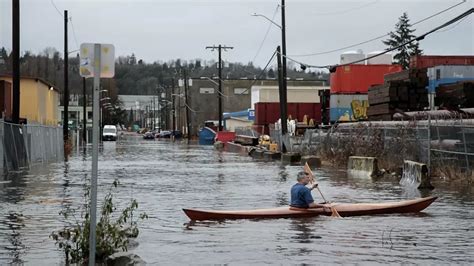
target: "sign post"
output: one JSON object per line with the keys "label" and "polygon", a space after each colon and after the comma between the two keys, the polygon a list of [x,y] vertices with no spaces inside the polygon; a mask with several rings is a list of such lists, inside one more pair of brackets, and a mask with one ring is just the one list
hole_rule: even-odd
{"label": "sign post", "polygon": [[81,44],[80,55],[81,62],[80,67],[80,75],[83,77],[93,77],[93,137],[92,144],[93,148],[92,153],[92,169],[90,193],[90,223],[89,246],[89,265],[95,266],[96,242],[97,205],[97,187],[98,165],[98,149],[100,128],[99,119],[100,77],[112,78],[114,75],[114,68],[115,64],[114,59],[114,47],[109,44],[97,44],[85,43]]}

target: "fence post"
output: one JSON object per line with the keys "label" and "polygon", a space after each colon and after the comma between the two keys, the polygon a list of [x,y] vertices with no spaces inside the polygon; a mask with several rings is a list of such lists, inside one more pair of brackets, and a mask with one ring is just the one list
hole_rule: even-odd
{"label": "fence post", "polygon": [[[28,142],[28,128],[26,125],[22,124],[21,126],[22,130],[25,147],[26,154],[28,162],[28,168],[31,164],[31,160],[30,155],[31,145],[30,147],[31,142]],[[31,136],[30,139],[31,141]]]}
{"label": "fence post", "polygon": [[431,177],[431,116],[429,112],[428,113],[428,130],[427,134],[428,142],[428,160],[427,164],[428,170],[428,177]]}
{"label": "fence post", "polygon": [[468,155],[467,146],[465,135],[465,132],[463,124],[462,115],[460,115],[461,126],[463,141],[465,157],[466,161],[467,173],[471,172],[470,171],[470,168]]}
{"label": "fence post", "polygon": [[[13,162],[12,165],[14,170],[18,170],[19,169],[19,165],[18,154],[16,144],[16,138],[13,129],[13,124],[10,124],[10,128],[12,139],[13,144],[15,153],[16,160],[14,164]],[[14,166],[16,165],[17,167]]]}

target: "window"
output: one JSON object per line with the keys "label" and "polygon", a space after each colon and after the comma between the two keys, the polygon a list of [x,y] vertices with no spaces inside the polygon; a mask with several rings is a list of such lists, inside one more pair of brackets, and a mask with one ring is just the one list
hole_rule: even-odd
{"label": "window", "polygon": [[200,93],[203,94],[214,94],[214,88],[200,88]]}
{"label": "window", "polygon": [[87,112],[87,116],[88,118],[86,119],[91,120],[93,119],[93,113],[90,111]]}
{"label": "window", "polygon": [[234,88],[234,94],[239,95],[245,94],[249,94],[249,89],[245,88]]}

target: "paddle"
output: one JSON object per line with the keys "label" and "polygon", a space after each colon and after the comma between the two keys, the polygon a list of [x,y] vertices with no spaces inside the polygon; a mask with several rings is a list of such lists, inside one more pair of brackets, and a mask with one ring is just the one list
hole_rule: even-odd
{"label": "paddle", "polygon": [[[304,171],[307,173],[309,173],[310,179],[310,184],[316,183],[317,184],[312,171],[307,162],[306,162],[304,166]],[[331,217],[335,217],[342,218],[334,207],[331,206],[331,213],[332,211]],[[319,186],[316,187],[323,199],[326,203],[329,203],[324,196],[319,188]]]}

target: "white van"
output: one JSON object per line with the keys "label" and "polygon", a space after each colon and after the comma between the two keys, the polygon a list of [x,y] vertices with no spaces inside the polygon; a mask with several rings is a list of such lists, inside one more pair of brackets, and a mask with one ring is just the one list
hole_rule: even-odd
{"label": "white van", "polygon": [[102,140],[104,141],[109,140],[116,141],[117,139],[117,129],[115,125],[105,125],[103,129],[102,136]]}

